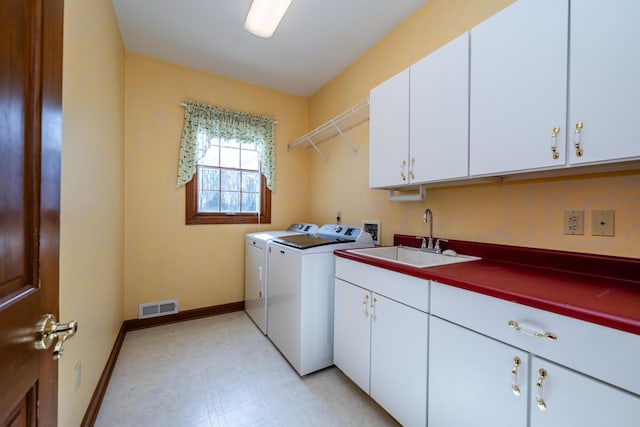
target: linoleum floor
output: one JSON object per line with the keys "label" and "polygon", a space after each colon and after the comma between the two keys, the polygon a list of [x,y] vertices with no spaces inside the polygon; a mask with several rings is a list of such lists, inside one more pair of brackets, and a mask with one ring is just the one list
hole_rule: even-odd
{"label": "linoleum floor", "polygon": [[260,426],[398,426],[395,421],[334,366],[301,378],[243,311],[227,314],[135,331],[127,333],[95,424],[96,427],[156,426],[160,427],[205,426],[225,427]]}

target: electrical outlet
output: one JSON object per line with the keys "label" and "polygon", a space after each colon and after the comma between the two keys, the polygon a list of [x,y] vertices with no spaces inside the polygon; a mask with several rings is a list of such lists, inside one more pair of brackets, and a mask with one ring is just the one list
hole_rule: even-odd
{"label": "electrical outlet", "polygon": [[592,236],[614,236],[614,210],[594,210],[591,212],[592,224]]}
{"label": "electrical outlet", "polygon": [[78,390],[81,384],[81,363],[82,362],[78,361],[75,366],[75,390]]}
{"label": "electrical outlet", "polygon": [[564,234],[569,235],[584,235],[584,211],[564,211]]}

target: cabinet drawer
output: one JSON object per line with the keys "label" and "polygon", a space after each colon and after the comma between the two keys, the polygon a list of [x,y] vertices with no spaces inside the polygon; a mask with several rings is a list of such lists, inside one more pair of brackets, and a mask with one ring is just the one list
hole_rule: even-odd
{"label": "cabinet drawer", "polygon": [[[640,353],[640,336],[500,299],[465,290],[432,281],[431,288],[431,313],[437,316],[584,373],[640,395],[640,370],[636,364]],[[554,342],[548,338],[532,336],[531,331],[554,334],[557,338]],[[519,331],[509,325],[510,320],[516,322],[523,328]]]}
{"label": "cabinet drawer", "polygon": [[336,256],[336,277],[417,309],[425,312],[429,312],[429,281],[358,262],[345,259]]}

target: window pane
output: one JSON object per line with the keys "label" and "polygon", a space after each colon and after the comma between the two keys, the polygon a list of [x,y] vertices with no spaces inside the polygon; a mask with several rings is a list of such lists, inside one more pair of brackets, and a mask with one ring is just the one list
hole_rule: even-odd
{"label": "window pane", "polygon": [[241,144],[240,142],[234,139],[223,139],[220,144],[221,146],[237,148],[240,148]]}
{"label": "window pane", "polygon": [[260,174],[257,172],[250,172],[242,171],[242,192],[251,192],[255,193],[259,191],[260,179]]}
{"label": "window pane", "polygon": [[242,212],[258,212],[258,206],[257,202],[258,194],[256,193],[242,193]]}
{"label": "window pane", "polygon": [[208,149],[206,153],[198,162],[199,165],[215,166],[219,166],[219,146],[213,146]]}
{"label": "window pane", "polygon": [[240,168],[240,150],[235,148],[221,147],[220,150],[220,166],[224,167],[235,168]]}
{"label": "window pane", "polygon": [[221,172],[221,189],[224,190],[241,191],[240,183],[241,173],[240,171],[226,170],[222,169]]}
{"label": "window pane", "polygon": [[244,169],[255,170],[259,170],[258,152],[252,150],[241,150],[241,168]]}
{"label": "window pane", "polygon": [[220,191],[204,191],[200,190],[198,193],[198,212],[219,212],[220,198]]}
{"label": "window pane", "polygon": [[199,186],[198,188],[202,190],[219,190],[220,184],[220,170],[216,168],[199,167],[198,171],[198,175],[200,180],[198,184]]}
{"label": "window pane", "polygon": [[240,212],[240,194],[242,193],[236,192],[228,192],[223,191],[221,194],[221,201],[220,212]]}

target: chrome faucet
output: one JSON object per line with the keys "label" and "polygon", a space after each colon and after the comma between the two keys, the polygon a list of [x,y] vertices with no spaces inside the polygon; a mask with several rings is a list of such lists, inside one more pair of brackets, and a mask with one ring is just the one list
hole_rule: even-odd
{"label": "chrome faucet", "polygon": [[434,249],[437,254],[440,254],[442,251],[442,249],[440,245],[441,242],[448,242],[448,240],[446,239],[437,239],[435,244],[435,248]]}
{"label": "chrome faucet", "polygon": [[427,223],[428,221],[429,225],[429,233],[428,242],[425,248],[424,241],[423,239],[423,242],[422,249],[432,250],[436,248],[434,248],[433,237],[433,214],[431,210],[432,209],[427,208],[424,212],[423,217],[423,222]]}

